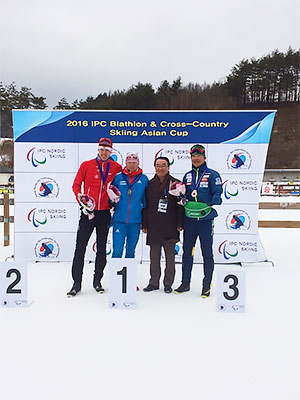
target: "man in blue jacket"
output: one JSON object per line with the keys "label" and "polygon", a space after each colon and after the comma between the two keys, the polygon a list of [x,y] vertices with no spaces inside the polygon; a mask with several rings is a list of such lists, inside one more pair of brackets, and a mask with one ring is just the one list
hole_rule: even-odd
{"label": "man in blue jacket", "polygon": [[142,210],[145,206],[145,190],[148,184],[148,179],[139,166],[139,159],[137,154],[132,153],[127,155],[126,160],[126,165],[120,173],[116,175],[112,183],[113,186],[117,187],[120,192],[120,199],[116,206],[116,207],[113,217],[113,258],[122,258],[124,246],[126,241],[126,258],[135,258],[135,249],[138,242],[140,233],[142,216]]}
{"label": "man in blue jacket", "polygon": [[222,192],[222,181],[218,172],[207,167],[205,149],[202,145],[196,144],[190,150],[192,165],[192,169],[184,175],[183,182],[186,187],[186,198],[184,226],[183,250],[182,267],[182,283],[175,291],[175,293],[182,293],[190,290],[190,283],[193,264],[193,258],[195,243],[199,235],[201,249],[204,263],[204,276],[201,297],[205,298],[209,296],[214,267],[213,250],[212,251],[213,240],[214,218],[218,215],[215,209],[212,208],[213,205],[220,205],[222,202],[221,196]]}

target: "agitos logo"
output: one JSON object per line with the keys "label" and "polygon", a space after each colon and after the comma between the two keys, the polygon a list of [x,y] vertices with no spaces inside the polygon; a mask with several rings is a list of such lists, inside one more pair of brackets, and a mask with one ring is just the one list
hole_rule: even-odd
{"label": "agitos logo", "polygon": [[59,254],[60,250],[58,243],[53,239],[51,238],[42,238],[36,243],[35,248],[35,253],[36,257],[41,258],[57,258]]}
{"label": "agitos logo", "polygon": [[36,207],[29,212],[27,217],[28,221],[32,223],[35,228],[39,227],[41,225],[45,225],[47,222],[47,218],[44,214],[43,218],[41,218],[40,219],[39,214],[42,214],[37,211]]}
{"label": "agitos logo", "polygon": [[[109,256],[112,252],[111,246],[110,244],[110,240],[107,241],[106,250],[106,256]],[[97,251],[97,242],[94,242],[92,246],[92,250],[95,254]]]}
{"label": "agitos logo", "polygon": [[228,168],[237,170],[240,169],[249,169],[251,165],[252,161],[250,154],[246,151],[242,149],[236,149],[230,153],[227,159],[227,162]]}
{"label": "agitos logo", "polygon": [[227,180],[222,183],[223,187],[224,198],[229,199],[232,197],[236,197],[237,196],[239,192],[238,188],[234,185],[230,184],[228,180]]}
{"label": "agitos logo", "polygon": [[37,156],[38,151],[37,151],[36,147],[34,147],[30,149],[27,154],[27,160],[34,166],[32,167],[37,167],[46,163],[47,160],[45,155],[44,157],[43,155],[40,157]]}
{"label": "agitos logo", "polygon": [[227,239],[220,244],[218,248],[218,252],[222,255],[225,260],[229,260],[231,258],[237,257],[238,255],[238,251],[235,245],[231,243],[229,243]]}
{"label": "agitos logo", "polygon": [[174,164],[174,160],[173,156],[171,161],[169,157],[169,152],[163,148],[161,149],[156,153],[154,158],[157,159],[159,157],[168,157],[170,161],[170,166]]}

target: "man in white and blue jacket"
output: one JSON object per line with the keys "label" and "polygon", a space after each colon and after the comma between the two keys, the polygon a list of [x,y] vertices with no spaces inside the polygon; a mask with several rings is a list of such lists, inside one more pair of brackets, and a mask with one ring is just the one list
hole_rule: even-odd
{"label": "man in white and blue jacket", "polygon": [[139,166],[139,159],[137,154],[132,153],[127,155],[126,160],[126,165],[121,172],[116,175],[112,183],[112,185],[118,188],[120,192],[120,199],[116,206],[113,218],[113,258],[122,258],[124,246],[126,241],[126,249],[125,258],[134,258],[136,246],[138,242],[141,228],[142,210],[145,206],[145,190],[148,184],[148,179]]}
{"label": "man in white and blue jacket", "polygon": [[183,252],[182,265],[182,283],[175,291],[175,293],[182,293],[190,290],[190,286],[194,249],[197,238],[199,235],[201,249],[204,263],[204,278],[202,284],[202,291],[201,296],[205,298],[209,296],[214,266],[213,249],[212,251],[213,242],[214,218],[218,215],[216,210],[211,207],[214,205],[220,205],[222,202],[221,196],[222,192],[222,181],[218,172],[207,167],[205,149],[202,145],[196,144],[190,150],[192,165],[192,169],[184,175],[183,182],[186,188],[186,197],[184,227]]}

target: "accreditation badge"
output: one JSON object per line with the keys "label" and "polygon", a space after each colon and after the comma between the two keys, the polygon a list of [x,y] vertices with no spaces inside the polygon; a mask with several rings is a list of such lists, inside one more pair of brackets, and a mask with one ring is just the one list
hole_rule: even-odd
{"label": "accreditation badge", "polygon": [[167,199],[159,199],[158,206],[158,207],[157,211],[161,213],[166,213],[167,211],[168,202]]}

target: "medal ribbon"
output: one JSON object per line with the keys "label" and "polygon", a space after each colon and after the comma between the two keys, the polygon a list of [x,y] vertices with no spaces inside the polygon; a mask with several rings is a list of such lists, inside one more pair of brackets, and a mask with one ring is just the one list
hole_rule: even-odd
{"label": "medal ribbon", "polygon": [[196,174],[194,170],[192,170],[192,176],[193,190],[197,190],[202,180],[204,175],[208,169],[209,168],[205,168],[205,169],[202,174],[198,180],[198,182],[196,182]]}
{"label": "medal ribbon", "polygon": [[105,176],[103,173],[102,167],[101,166],[97,158],[96,157],[96,162],[97,162],[101,177],[103,184],[105,185],[108,175],[110,167],[110,162],[108,162],[107,167],[105,172]]}
{"label": "medal ribbon", "polygon": [[122,173],[123,179],[126,181],[127,185],[128,186],[130,191],[131,191],[132,186],[136,183],[141,176],[141,173],[135,176],[135,178],[133,180],[132,184],[129,183],[129,179],[124,173],[123,171]]}

